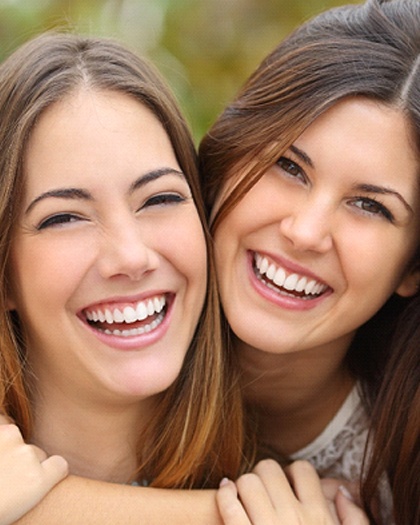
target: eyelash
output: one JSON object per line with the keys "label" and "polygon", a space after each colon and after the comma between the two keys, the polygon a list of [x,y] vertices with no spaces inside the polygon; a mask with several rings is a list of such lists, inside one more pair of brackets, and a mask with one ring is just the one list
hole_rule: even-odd
{"label": "eyelash", "polygon": [[[378,215],[382,215],[387,220],[392,223],[396,222],[394,216],[387,207],[377,200],[371,197],[356,196],[350,201],[354,203],[360,202],[363,203],[361,206],[357,206],[363,212],[373,216]],[[296,178],[304,182],[308,179],[305,172],[298,163],[286,157],[282,156],[277,162],[278,165],[289,177]],[[371,211],[364,209],[363,204],[368,204],[376,209],[376,211]]]}
{"label": "eyelash", "polygon": [[[40,223],[37,227],[37,231],[52,227],[59,227],[65,224],[76,222],[83,219],[74,214],[66,213],[61,213],[47,218]],[[145,202],[140,209],[148,207],[162,206],[180,203],[185,201],[184,197],[178,194],[168,193],[154,195],[145,201]]]}
{"label": "eyelash", "polygon": [[144,207],[157,206],[162,206],[166,205],[177,204],[185,201],[185,197],[181,196],[180,194],[172,193],[164,193],[158,194],[153,196],[146,200],[145,205],[144,203],[140,209]]}
{"label": "eyelash", "polygon": [[387,220],[392,223],[396,222],[394,216],[387,207],[377,200],[371,197],[365,197],[359,196],[352,199],[352,203],[360,202],[364,204],[367,204],[374,207],[376,211],[365,210],[362,206],[356,206],[362,210],[362,212],[368,213],[370,215],[381,215]]}
{"label": "eyelash", "polygon": [[51,227],[59,227],[62,225],[77,221],[82,219],[75,215],[68,213],[61,213],[63,214],[58,214],[47,218],[40,223],[37,227],[38,231]]}
{"label": "eyelash", "polygon": [[299,178],[303,181],[306,181],[306,174],[299,164],[286,157],[282,156],[277,162],[277,165],[288,175],[294,178]]}

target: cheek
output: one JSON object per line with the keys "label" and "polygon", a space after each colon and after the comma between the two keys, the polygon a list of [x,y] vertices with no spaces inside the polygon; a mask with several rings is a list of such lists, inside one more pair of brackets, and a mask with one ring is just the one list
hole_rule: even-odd
{"label": "cheek", "polygon": [[198,285],[200,289],[205,290],[207,277],[207,251],[204,234],[198,217],[193,217],[187,223],[183,222],[182,226],[174,224],[162,237],[161,255],[171,264],[175,271],[183,276],[191,283]]}
{"label": "cheek", "polygon": [[15,306],[19,312],[19,307],[28,310],[40,308],[53,311],[66,300],[70,297],[83,277],[90,260],[90,252],[85,245],[79,246],[70,242],[38,243],[22,242],[14,248],[11,267],[13,287],[13,295]]}
{"label": "cheek", "polygon": [[389,231],[379,232],[365,232],[361,229],[355,228],[352,230],[348,230],[340,245],[340,259],[349,284],[354,283],[359,288],[374,295],[387,297],[395,291],[401,280],[415,251],[415,244],[413,236],[401,233],[397,235],[389,235]]}

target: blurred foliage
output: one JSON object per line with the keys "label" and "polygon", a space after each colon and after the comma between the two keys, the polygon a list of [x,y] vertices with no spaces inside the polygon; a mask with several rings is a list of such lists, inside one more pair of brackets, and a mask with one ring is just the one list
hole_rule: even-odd
{"label": "blurred foliage", "polygon": [[232,97],[245,79],[263,57],[287,34],[296,26],[310,17],[328,8],[345,3],[359,3],[353,0],[154,0],[0,0],[0,60],[6,56],[21,43],[36,34],[48,29],[63,28],[83,33],[115,37],[136,51],[152,60],[164,75],[175,92],[198,140],[224,106]]}

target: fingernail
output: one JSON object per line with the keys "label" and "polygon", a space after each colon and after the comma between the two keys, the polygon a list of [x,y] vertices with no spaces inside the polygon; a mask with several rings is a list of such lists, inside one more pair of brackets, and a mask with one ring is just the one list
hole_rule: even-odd
{"label": "fingernail", "polygon": [[229,482],[229,479],[226,477],[222,478],[222,479],[219,484],[219,488],[220,487],[226,486]]}
{"label": "fingernail", "polygon": [[344,485],[340,485],[338,489],[348,500],[353,501],[355,500],[349,491]]}

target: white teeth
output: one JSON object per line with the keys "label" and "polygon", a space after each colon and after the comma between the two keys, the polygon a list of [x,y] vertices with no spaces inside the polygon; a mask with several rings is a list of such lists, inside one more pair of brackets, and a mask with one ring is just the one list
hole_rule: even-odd
{"label": "white teeth", "polygon": [[298,282],[299,278],[297,274],[292,274],[287,277],[285,282],[284,283],[283,287],[287,290],[291,291],[295,290],[295,288]]}
{"label": "white teeth", "polygon": [[305,288],[307,283],[307,279],[306,277],[302,277],[298,282],[295,289],[298,292],[302,292]]}
{"label": "white teeth", "polygon": [[279,268],[276,272],[273,279],[273,282],[279,286],[283,286],[286,279],[286,272],[281,268]]}
{"label": "white teeth", "polygon": [[268,260],[266,258],[262,258],[261,265],[260,263],[259,269],[262,274],[264,274],[266,273],[269,266]]}
{"label": "white teeth", "polygon": [[311,294],[316,284],[317,283],[313,280],[311,281],[309,281],[305,288],[305,293],[307,294]]}
{"label": "white teeth", "polygon": [[122,312],[118,309],[115,309],[113,312],[114,323],[115,322],[120,323],[124,322],[124,316]]}
{"label": "white teeth", "polygon": [[153,315],[155,313],[154,304],[152,300],[149,300],[147,304],[147,308],[149,316]]}
{"label": "white teeth", "polygon": [[159,314],[163,307],[159,298],[155,298],[153,301],[154,307],[155,312]]}
{"label": "white teeth", "polygon": [[276,272],[276,268],[273,263],[268,268],[266,273],[267,277],[271,280],[273,280],[274,277]]}
{"label": "white teeth", "polygon": [[137,319],[136,311],[133,307],[129,306],[128,306],[124,308],[123,312],[123,316],[126,323],[132,323],[138,320]]}
{"label": "white teeth", "polygon": [[280,267],[276,267],[275,264],[269,262],[267,258],[255,253],[255,265],[258,271],[261,276],[265,275],[267,279],[271,281],[279,287],[281,287],[290,292],[303,292],[307,295],[317,296],[324,292],[327,288],[327,286],[307,277],[301,276],[295,273],[288,275],[284,269]]}
{"label": "white teeth", "polygon": [[147,308],[144,302],[140,302],[137,306],[136,311],[137,315],[137,319],[141,321],[142,320],[146,319],[148,317],[148,313]]}
{"label": "white teeth", "polygon": [[147,317],[152,316],[161,312],[165,306],[166,302],[165,296],[160,296],[146,301],[141,301],[132,306],[125,306],[122,310],[117,308],[111,310],[107,308],[103,310],[97,310],[86,311],[86,317],[88,321],[105,323],[109,324],[118,323],[125,323],[129,324],[147,319]]}
{"label": "white teeth", "polygon": [[109,311],[111,310],[106,309],[105,312],[105,319],[108,324],[112,324],[113,322],[113,317],[111,312]]}
{"label": "white teeth", "polygon": [[102,330],[105,334],[110,335],[123,337],[131,337],[141,335],[145,333],[149,333],[158,327],[161,323],[164,317],[164,313],[161,313],[158,317],[149,324],[142,326],[142,327],[123,330],[117,330],[119,329],[112,330],[108,329]]}

